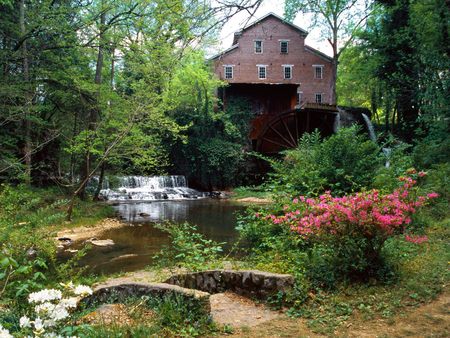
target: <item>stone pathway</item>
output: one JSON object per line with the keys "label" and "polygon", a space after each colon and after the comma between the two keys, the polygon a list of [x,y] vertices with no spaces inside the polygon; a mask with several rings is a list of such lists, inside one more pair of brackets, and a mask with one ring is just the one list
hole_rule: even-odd
{"label": "stone pathway", "polygon": [[[268,322],[284,316],[279,312],[270,310],[268,307],[261,303],[256,302],[247,297],[242,296],[230,291],[211,294],[193,289],[187,289],[176,285],[163,283],[155,283],[159,278],[154,273],[145,271],[138,271],[122,277],[108,279],[94,287],[94,297],[98,300],[107,299],[110,291],[120,292],[127,296],[135,293],[139,294],[143,292],[178,292],[192,297],[203,299],[208,303],[210,310],[213,320],[219,324],[225,325],[229,325],[237,329],[254,327],[260,324]],[[227,273],[235,274],[247,285],[249,279],[264,276],[264,272],[251,271],[245,272],[237,272],[227,269]],[[267,273],[268,278],[281,278],[283,287],[288,275],[279,275]],[[117,310],[116,306],[103,306],[106,313],[110,310]],[[259,278],[261,281],[261,288],[265,278]],[[275,281],[272,286],[280,284]],[[212,272],[204,272],[208,274]]]}

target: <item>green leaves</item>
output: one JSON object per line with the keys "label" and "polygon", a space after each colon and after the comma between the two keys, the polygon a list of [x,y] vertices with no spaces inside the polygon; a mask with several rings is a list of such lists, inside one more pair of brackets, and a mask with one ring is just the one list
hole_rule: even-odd
{"label": "green leaves", "polygon": [[154,257],[161,267],[183,266],[190,270],[195,271],[205,269],[218,258],[218,256],[222,251],[222,245],[225,243],[218,243],[205,237],[199,233],[196,226],[187,223],[181,224],[175,224],[166,223],[162,224],[157,224],[155,227],[168,233],[171,240],[171,245],[163,248],[158,255]]}

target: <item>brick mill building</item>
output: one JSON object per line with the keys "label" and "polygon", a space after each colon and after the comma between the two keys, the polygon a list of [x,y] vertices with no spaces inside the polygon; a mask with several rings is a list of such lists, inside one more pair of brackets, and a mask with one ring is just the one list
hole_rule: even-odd
{"label": "brick mill building", "polygon": [[298,139],[303,132],[318,129],[325,135],[332,134],[337,110],[330,102],[332,87],[332,61],[330,57],[306,45],[304,40],[309,33],[274,14],[270,13],[234,34],[233,46],[211,58],[216,75],[230,85],[220,89],[219,96],[225,106],[232,97],[243,97],[249,101],[254,118],[250,135],[254,149],[266,153],[274,153],[287,148],[296,147]]}

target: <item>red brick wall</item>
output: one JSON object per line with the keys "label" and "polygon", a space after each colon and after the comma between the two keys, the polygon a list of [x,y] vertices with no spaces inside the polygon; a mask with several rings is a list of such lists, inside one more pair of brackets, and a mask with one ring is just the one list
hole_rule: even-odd
{"label": "red brick wall", "polygon": [[[242,35],[238,40],[238,47],[214,60],[214,70],[218,77],[224,80],[224,65],[234,65],[233,78],[225,81],[231,83],[300,84],[302,93],[302,102],[315,102],[315,93],[323,93],[323,103],[329,103],[331,91],[331,61],[305,48],[303,35],[297,30],[274,17],[269,17],[244,31]],[[267,65],[267,79],[263,80],[258,79],[257,64]],[[261,39],[263,43],[263,54],[254,53],[254,39]],[[289,40],[289,54],[280,54],[280,40]],[[315,79],[314,65],[324,65],[323,72],[323,79]],[[292,79],[284,79],[283,66],[292,64]]]}

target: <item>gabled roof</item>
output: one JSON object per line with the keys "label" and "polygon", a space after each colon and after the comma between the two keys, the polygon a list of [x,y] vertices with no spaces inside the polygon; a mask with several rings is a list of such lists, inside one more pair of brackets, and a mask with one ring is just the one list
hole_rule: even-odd
{"label": "gabled roof", "polygon": [[[236,49],[239,45],[238,41],[243,32],[252,27],[265,20],[270,17],[274,17],[281,22],[293,28],[299,32],[302,36],[306,37],[308,34],[308,32],[299,27],[294,24],[287,21],[281,17],[272,12],[270,12],[242,29],[234,33],[233,45],[229,48],[209,58],[209,60],[213,60],[222,56]],[[331,57],[305,44],[305,49],[321,57],[327,61],[332,61]]]}
{"label": "gabled roof", "polygon": [[329,56],[324,53],[320,52],[320,51],[309,46],[305,44],[305,49],[308,50],[314,54],[318,55],[318,56],[323,58],[330,62],[334,59],[333,58]]}
{"label": "gabled roof", "polygon": [[303,35],[306,37],[309,33],[296,25],[288,21],[283,18],[272,12],[269,12],[269,13],[260,18],[242,29],[237,33],[241,33],[246,30],[261,22],[270,17],[273,17],[285,24],[288,25],[298,31]]}
{"label": "gabled roof", "polygon": [[209,60],[213,60],[220,57],[221,56],[237,48],[240,45],[237,43],[233,45],[229,48],[209,58]]}

